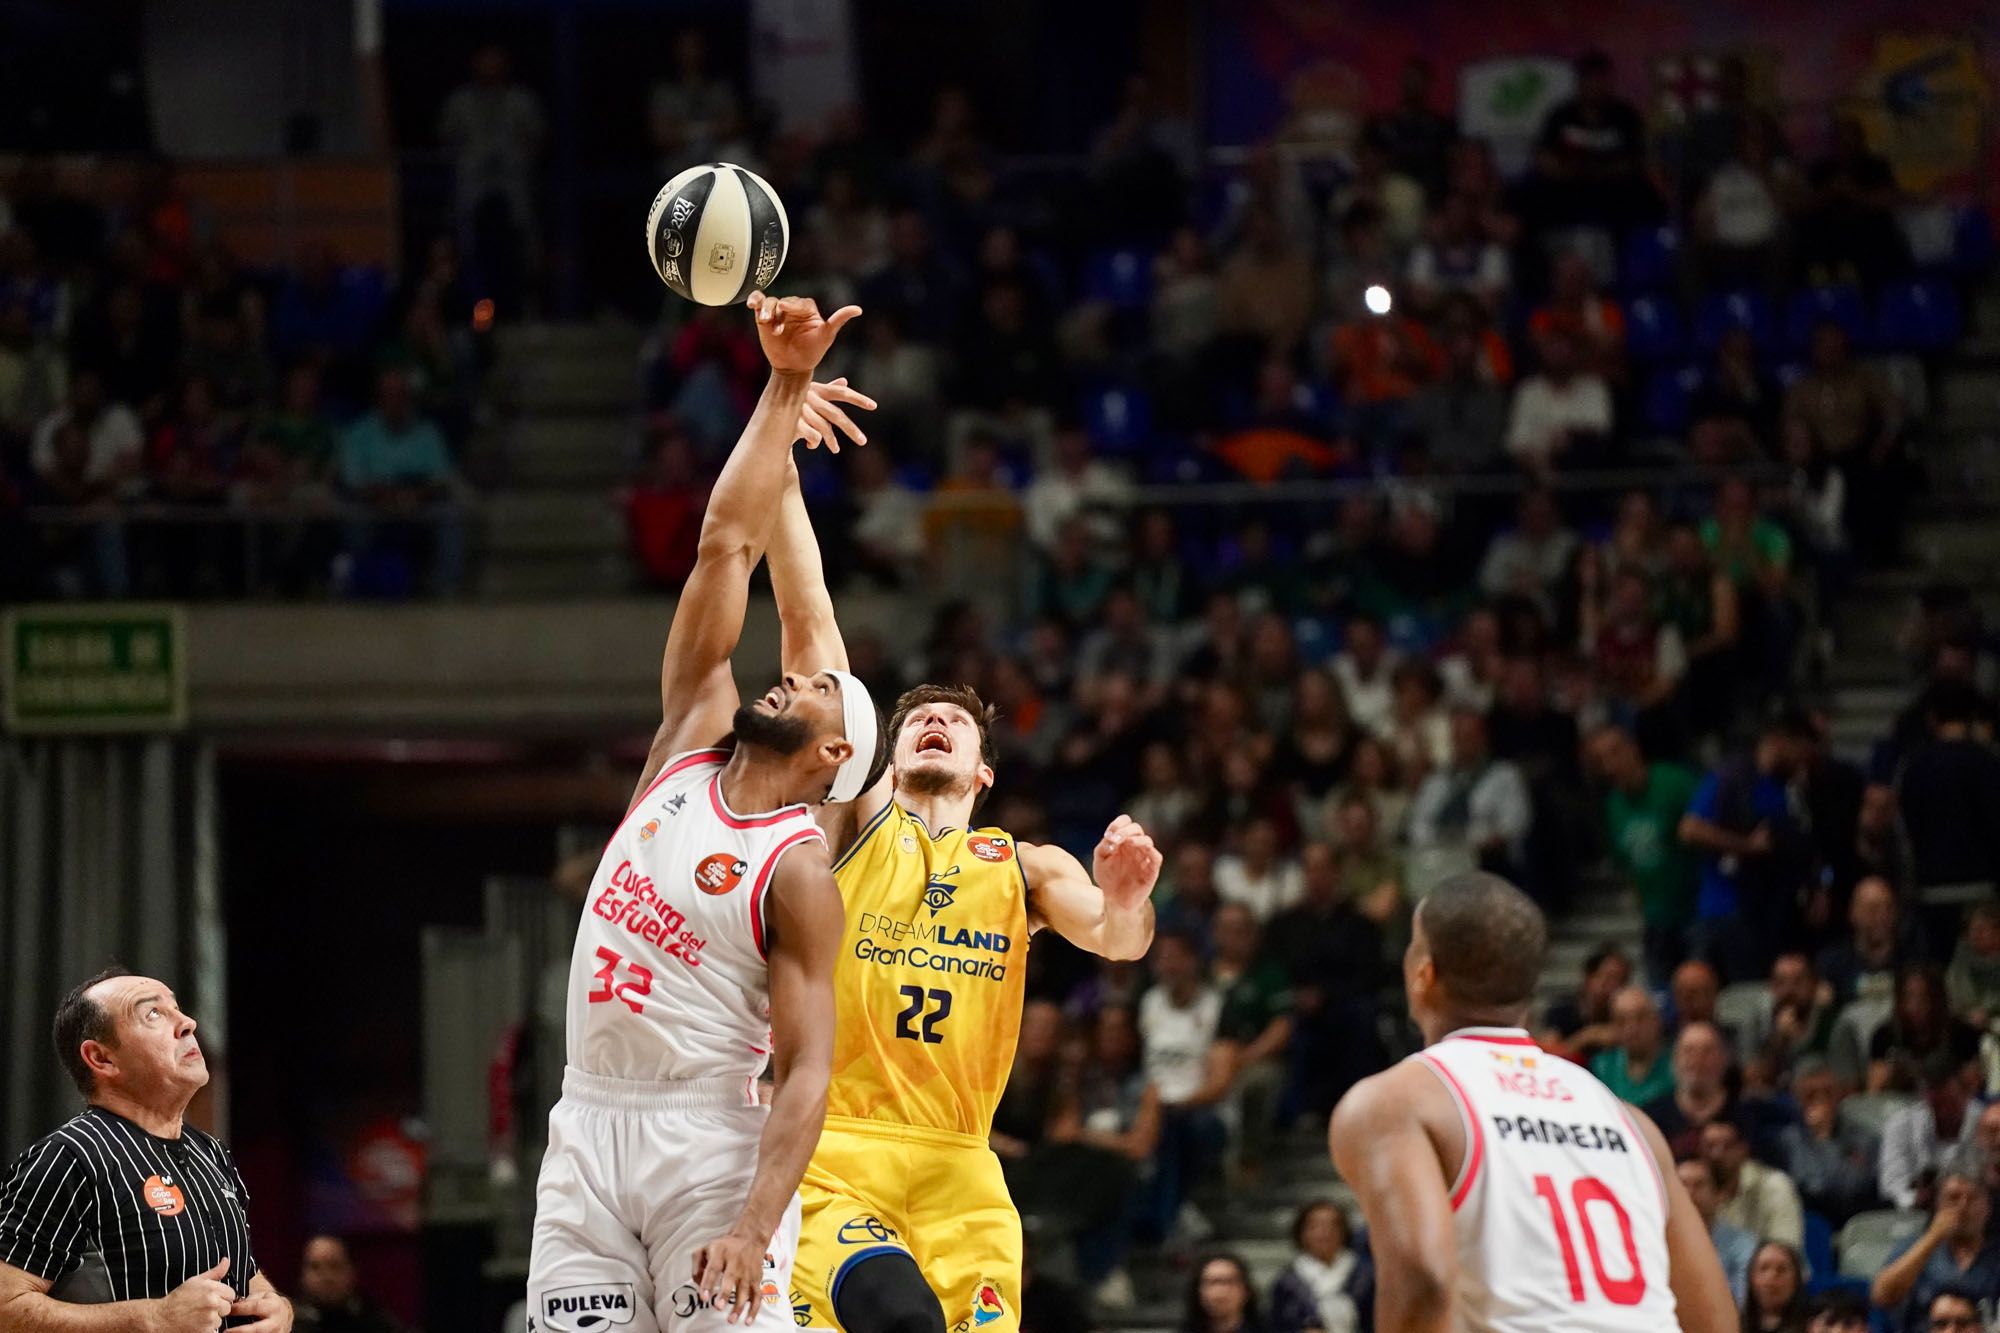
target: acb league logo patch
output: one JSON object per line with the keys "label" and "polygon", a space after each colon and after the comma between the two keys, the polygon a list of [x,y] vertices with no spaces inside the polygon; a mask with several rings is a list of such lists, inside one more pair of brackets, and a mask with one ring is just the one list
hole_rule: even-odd
{"label": "acb league logo patch", "polygon": [[704,893],[716,896],[727,894],[735,888],[747,872],[747,863],[730,853],[716,853],[705,857],[697,866],[693,876],[695,887]]}

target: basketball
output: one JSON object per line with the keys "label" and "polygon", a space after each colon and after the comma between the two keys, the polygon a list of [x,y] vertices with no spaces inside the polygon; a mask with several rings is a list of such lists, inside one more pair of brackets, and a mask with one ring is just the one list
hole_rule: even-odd
{"label": "basketball", "polygon": [[789,223],[783,204],[772,187],[755,173],[730,163],[715,162],[688,168],[677,174],[660,189],[650,207],[646,231],[648,254],[656,274],[676,294],[704,305],[719,306],[740,303],[753,291],[767,288],[781,269],[789,247]]}

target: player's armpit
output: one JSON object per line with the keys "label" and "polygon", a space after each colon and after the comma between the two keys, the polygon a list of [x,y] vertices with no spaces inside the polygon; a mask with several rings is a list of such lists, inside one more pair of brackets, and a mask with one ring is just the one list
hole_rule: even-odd
{"label": "player's armpit", "polygon": [[1648,1146],[1660,1175],[1667,1202],[1666,1238],[1669,1264],[1669,1281],[1683,1333],[1730,1333],[1741,1325],[1711,1234],[1678,1176],[1673,1156],[1661,1132],[1642,1110],[1628,1106],[1628,1112]]}
{"label": "player's armpit", "polygon": [[815,839],[790,848],[777,865],[765,905],[773,1046],[772,1066],[774,1089],[769,1116],[761,1137],[757,1168],[735,1231],[766,1245],[804,1173],[823,1127],[833,1046],[835,1013],[833,972],[846,920],[824,844]]}
{"label": "player's armpit", "polygon": [[1378,1333],[1450,1333],[1456,1326],[1453,1293],[1456,1277],[1456,1247],[1444,1165],[1423,1117],[1427,1102],[1449,1097],[1435,1079],[1414,1065],[1402,1065],[1362,1081],[1348,1092],[1334,1111],[1329,1130],[1331,1154],[1343,1178],[1354,1189],[1367,1221],[1378,1277],[1375,1324]]}

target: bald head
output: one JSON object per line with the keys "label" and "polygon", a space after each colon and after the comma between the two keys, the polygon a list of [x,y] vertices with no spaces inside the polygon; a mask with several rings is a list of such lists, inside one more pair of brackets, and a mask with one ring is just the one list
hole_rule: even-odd
{"label": "bald head", "polygon": [[1719,1029],[1709,1022],[1698,1021],[1685,1024],[1676,1042],[1674,1057],[1675,1084],[1683,1091],[1708,1094],[1721,1088],[1728,1071],[1728,1051]]}
{"label": "bald head", "polygon": [[1631,1057],[1643,1060],[1650,1058],[1658,1052],[1662,1036],[1662,1023],[1658,1005],[1643,987],[1628,984],[1613,995],[1610,1008],[1620,1047]]}
{"label": "bald head", "polygon": [[1524,1010],[1529,1003],[1542,970],[1547,945],[1546,926],[1541,910],[1525,894],[1497,875],[1471,871],[1447,879],[1428,892],[1417,912],[1423,943],[1448,1002],[1474,1016]]}

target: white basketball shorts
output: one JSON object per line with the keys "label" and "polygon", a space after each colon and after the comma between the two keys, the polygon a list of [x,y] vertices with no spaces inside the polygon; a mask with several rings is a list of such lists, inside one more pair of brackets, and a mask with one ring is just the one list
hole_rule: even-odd
{"label": "white basketball shorts", "polygon": [[801,1220],[796,1193],[767,1249],[762,1282],[764,1304],[755,1323],[726,1324],[727,1305],[709,1309],[700,1299],[692,1277],[696,1249],[725,1235],[738,1216],[754,1175],[767,1109],[757,1104],[754,1085],[741,1078],[643,1084],[569,1070],[565,1074],[562,1097],[550,1113],[548,1146],[538,1179],[527,1298],[528,1333],[696,1333],[748,1329],[795,1333],[789,1294]]}

